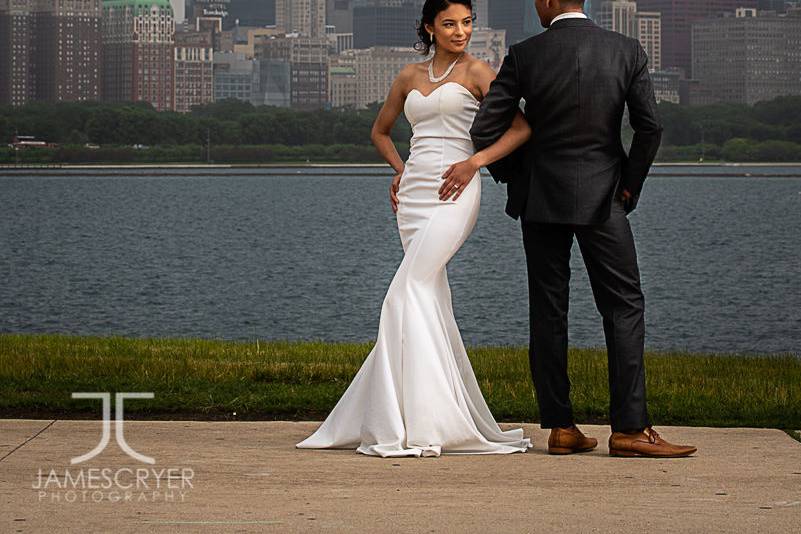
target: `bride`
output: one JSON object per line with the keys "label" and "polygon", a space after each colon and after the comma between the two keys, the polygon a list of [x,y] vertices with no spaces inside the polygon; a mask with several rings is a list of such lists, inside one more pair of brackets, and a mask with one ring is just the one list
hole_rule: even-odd
{"label": "bride", "polygon": [[[473,230],[479,211],[481,191],[480,168],[507,155],[528,140],[532,132],[520,113],[508,131],[493,145],[476,154],[468,131],[495,74],[490,66],[465,52],[471,37],[473,20],[471,0],[427,0],[424,5],[417,49],[427,56],[433,46],[434,54],[430,61],[407,65],[394,82],[373,127],[372,140],[380,154],[397,171],[390,188],[390,200],[405,254],[383,301],[376,344],[333,411],[313,435],[296,445],[300,448],[354,448],[360,453],[385,457],[404,456],[438,456],[442,454],[495,454],[524,452],[532,445],[520,429],[501,431],[481,393],[454,318],[446,265]],[[411,151],[405,165],[388,135],[402,110],[412,126]]]}

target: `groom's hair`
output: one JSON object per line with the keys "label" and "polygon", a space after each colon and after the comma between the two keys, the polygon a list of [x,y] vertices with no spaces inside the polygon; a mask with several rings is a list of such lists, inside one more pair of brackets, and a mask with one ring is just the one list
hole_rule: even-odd
{"label": "groom's hair", "polygon": [[585,0],[560,0],[561,5],[568,5],[579,6],[583,8],[584,8]]}

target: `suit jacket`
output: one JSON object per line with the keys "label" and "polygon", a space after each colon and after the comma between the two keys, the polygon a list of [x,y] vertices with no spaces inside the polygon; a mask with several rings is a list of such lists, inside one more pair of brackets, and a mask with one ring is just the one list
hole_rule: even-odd
{"label": "suit jacket", "polygon": [[[508,198],[506,212],[515,219],[523,215],[523,221],[568,224],[598,224],[608,219],[615,193],[624,187],[634,196],[626,207],[628,212],[634,209],[660,144],[662,128],[658,118],[653,88],[649,75],[647,55],[637,40],[601,28],[589,19],[570,18],[557,21],[545,32],[512,46],[478,111],[470,132],[477,151],[496,142],[510,126],[521,98],[525,99],[525,116],[533,131],[531,139],[512,154],[487,167],[496,181],[507,183]],[[626,103],[634,133],[632,145],[627,155],[621,140],[621,126]]]}

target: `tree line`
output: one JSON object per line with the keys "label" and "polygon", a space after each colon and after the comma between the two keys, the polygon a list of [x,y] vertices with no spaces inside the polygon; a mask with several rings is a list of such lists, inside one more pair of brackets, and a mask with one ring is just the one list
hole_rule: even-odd
{"label": "tree line", "polygon": [[[30,103],[22,107],[0,106],[0,139],[4,140],[0,162],[7,163],[17,160],[44,162],[131,161],[205,161],[254,162],[323,161],[362,162],[381,161],[370,143],[370,131],[380,106],[376,104],[364,110],[343,109],[308,111],[254,105],[236,100],[226,100],[194,108],[190,113],[157,112],[147,103]],[[697,107],[688,107],[662,102],[659,111],[665,129],[659,159],[663,161],[695,161],[703,154],[707,160],[742,161],[801,161],[801,97],[782,97],[752,106],[725,104]],[[58,148],[13,151],[5,147],[15,133],[30,135],[59,144]],[[391,134],[402,155],[407,155],[411,128],[402,115]],[[632,131],[624,121],[624,139],[630,139]],[[144,145],[147,149],[134,149],[134,145]],[[101,148],[86,148],[87,143]]]}

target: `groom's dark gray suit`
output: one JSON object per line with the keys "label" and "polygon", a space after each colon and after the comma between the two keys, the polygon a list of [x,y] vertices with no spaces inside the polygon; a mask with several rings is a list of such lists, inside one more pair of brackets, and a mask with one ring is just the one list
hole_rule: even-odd
{"label": "groom's dark gray suit", "polygon": [[[644,303],[633,237],[626,215],[635,208],[660,143],[661,132],[646,54],[637,40],[600,28],[589,19],[569,18],[556,21],[546,32],[512,46],[474,121],[471,135],[478,151],[495,142],[509,127],[522,97],[525,101],[525,115],[533,131],[530,141],[509,156],[487,167],[496,181],[508,183],[506,213],[521,220],[528,267],[531,333],[530,360],[543,427],[571,426],[573,419],[567,365],[567,320],[570,272],[569,259],[574,236],[578,241],[603,323],[609,356],[610,414],[613,431],[640,429],[650,425],[645,399],[644,342]],[[621,124],[626,104],[635,138],[627,155],[621,141]],[[623,189],[632,195],[626,204],[619,198]]]}

